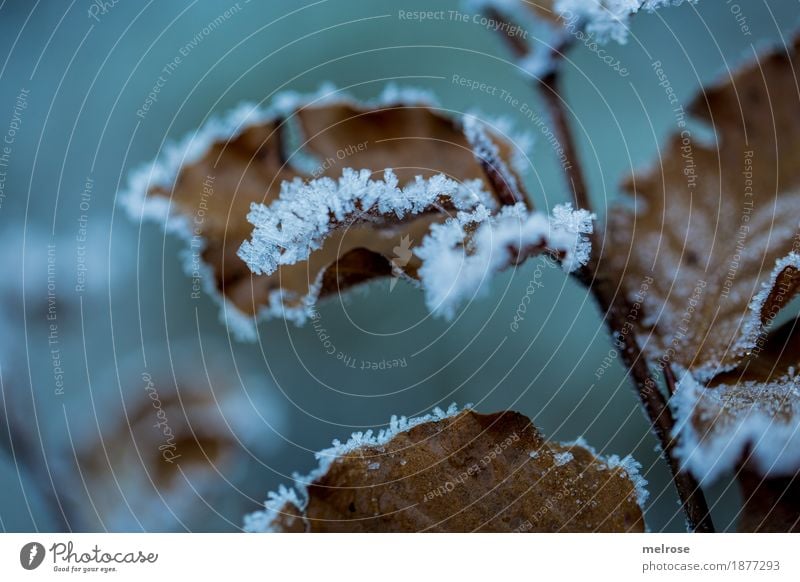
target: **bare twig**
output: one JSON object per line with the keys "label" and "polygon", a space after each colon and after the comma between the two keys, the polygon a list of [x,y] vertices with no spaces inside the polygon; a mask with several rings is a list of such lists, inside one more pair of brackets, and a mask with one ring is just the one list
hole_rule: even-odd
{"label": "bare twig", "polygon": [[582,169],[580,163],[576,145],[573,138],[573,134],[570,130],[565,107],[560,92],[560,72],[556,69],[539,80],[540,91],[546,103],[553,126],[552,131],[557,137],[563,150],[566,161],[562,166],[567,185],[572,194],[576,208],[591,210],[592,207]]}
{"label": "bare twig", "polygon": [[[497,31],[502,37],[505,44],[514,55],[515,57],[520,58],[526,56],[529,49],[527,42],[523,38],[518,35],[514,35],[508,34],[509,27],[498,27]],[[485,12],[486,16],[491,20],[495,22],[506,22],[505,17],[494,8],[488,6]]]}
{"label": "bare twig", "polygon": [[605,321],[612,335],[616,337],[616,344],[625,365],[635,386],[641,404],[651,424],[652,429],[660,444],[664,456],[669,465],[675,486],[691,529],[697,532],[709,533],[714,531],[714,527],[705,497],[699,484],[693,476],[682,468],[675,451],[676,443],[674,436],[675,421],[665,398],[649,371],[646,360],[632,330],[626,323],[630,309],[624,297],[618,293],[610,280],[596,277],[597,269],[596,261],[592,260],[585,270],[580,271],[578,278],[590,289],[605,314]]}
{"label": "bare twig", "polygon": [[[713,532],[714,528],[709,509],[700,485],[692,475],[682,469],[675,452],[674,419],[665,398],[651,374],[645,358],[632,330],[627,324],[626,318],[631,310],[624,296],[618,292],[614,283],[599,272],[597,259],[593,259],[575,274],[593,294],[605,315],[604,319],[611,334],[617,338],[616,344],[633,382],[642,407],[647,415],[654,433],[660,443],[663,454],[670,468],[675,486],[691,529],[697,532]],[[592,209],[585,179],[563,100],[560,94],[560,66],[554,66],[551,72],[536,81],[536,88],[540,90],[547,106],[553,125],[552,129],[564,152],[566,163],[562,165],[567,183],[577,207],[588,210]],[[559,63],[570,42],[566,42],[552,51]],[[507,34],[502,34],[512,52],[521,57],[519,44],[510,42]],[[593,249],[600,248],[598,235],[592,234]]]}

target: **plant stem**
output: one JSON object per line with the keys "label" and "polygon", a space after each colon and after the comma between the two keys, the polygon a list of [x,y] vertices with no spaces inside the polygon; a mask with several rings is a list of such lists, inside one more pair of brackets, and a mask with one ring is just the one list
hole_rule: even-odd
{"label": "plant stem", "polygon": [[573,198],[576,208],[590,210],[592,207],[582,169],[579,163],[579,158],[576,145],[569,127],[566,110],[560,92],[560,76],[558,70],[554,70],[538,81],[540,92],[544,98],[553,127],[553,134],[556,135],[563,150],[566,161],[562,166],[568,189],[572,192]]}
{"label": "plant stem", "polygon": [[714,527],[705,497],[697,480],[687,471],[682,470],[675,449],[677,443],[673,435],[675,422],[667,402],[651,374],[645,357],[636,339],[634,329],[627,323],[627,317],[630,312],[627,302],[609,279],[601,279],[596,276],[597,264],[594,260],[577,276],[593,294],[605,315],[604,319],[609,330],[615,338],[615,344],[635,386],[641,404],[651,424],[652,429],[660,444],[664,457],[670,468],[675,486],[691,529],[696,532],[710,533],[714,531]]}
{"label": "plant stem", "polygon": [[[635,386],[641,405],[661,446],[662,452],[670,468],[675,486],[690,528],[697,532],[714,532],[714,527],[704,494],[697,480],[689,473],[681,469],[675,450],[677,444],[673,435],[675,422],[667,402],[651,374],[645,357],[636,339],[634,330],[627,320],[630,309],[626,299],[618,290],[612,280],[601,274],[598,260],[593,257],[587,266],[576,273],[578,279],[592,292],[604,314],[604,320],[611,333],[616,339],[615,344]],[[572,193],[576,207],[588,210],[592,207],[584,175],[560,90],[561,67],[555,65],[550,72],[535,82],[545,101],[553,125],[552,130],[563,149],[566,161],[562,166],[568,186]],[[568,39],[561,46],[550,49],[560,65],[563,60],[563,55],[569,44]],[[520,56],[520,46],[510,41],[507,34],[500,35],[514,54]],[[601,248],[599,237],[593,232],[591,239],[593,249]]]}
{"label": "plant stem", "polygon": [[[593,259],[577,276],[593,294],[605,315],[604,319],[612,335],[616,337],[618,349],[635,385],[642,406],[661,445],[662,451],[672,473],[673,479],[690,527],[696,532],[713,532],[714,528],[709,509],[702,490],[696,479],[686,471],[682,470],[675,452],[676,442],[673,436],[675,422],[666,400],[649,371],[646,359],[637,341],[633,330],[627,319],[630,309],[624,295],[619,293],[612,280],[602,275],[597,259]],[[564,149],[568,165],[564,166],[566,179],[571,186],[577,207],[592,210],[581,165],[567,119],[563,100],[557,92],[559,72],[556,70],[540,81],[542,92],[549,107],[553,122],[553,131]],[[591,240],[593,249],[602,248],[597,233],[592,233]]]}

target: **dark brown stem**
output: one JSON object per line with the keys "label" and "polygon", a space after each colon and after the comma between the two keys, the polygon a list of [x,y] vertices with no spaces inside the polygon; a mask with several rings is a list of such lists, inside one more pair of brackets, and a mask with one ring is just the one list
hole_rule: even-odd
{"label": "dark brown stem", "polygon": [[[560,76],[558,67],[554,67],[550,72],[537,81],[547,106],[549,115],[554,126],[553,132],[559,140],[559,144],[563,150],[565,161],[562,165],[567,183],[567,187],[572,193],[576,208],[592,210],[587,188],[573,136],[569,128],[567,114],[560,92]],[[505,32],[509,27],[499,27],[498,33],[510,51],[518,58],[526,56],[529,49],[528,44],[516,35],[510,35]],[[571,37],[566,37],[554,47],[540,47],[540,50],[548,50],[554,60],[560,62],[564,53],[571,44]],[[489,9],[486,16],[498,22],[505,22],[510,25],[499,12],[493,9]]]}
{"label": "dark brown stem", "polygon": [[641,404],[651,424],[652,429],[660,444],[664,457],[670,468],[675,486],[691,529],[696,532],[710,533],[714,531],[714,527],[705,497],[697,480],[689,473],[682,470],[675,449],[677,443],[674,437],[675,422],[667,402],[650,372],[646,360],[636,339],[633,325],[628,319],[630,309],[624,297],[617,292],[610,280],[596,278],[597,264],[594,260],[581,272],[578,277],[592,292],[605,315],[605,322],[614,339],[614,343],[620,354],[634,384]]}
{"label": "dark brown stem", "polygon": [[[505,44],[515,57],[520,58],[526,56],[529,49],[528,45],[525,39],[518,35],[511,35],[506,32],[512,28],[509,27],[498,27],[497,33],[502,37]],[[502,14],[493,8],[487,8],[485,12],[487,18],[496,22],[505,22],[508,24]]]}
{"label": "dark brown stem", "polygon": [[[585,267],[577,272],[577,276],[593,294],[604,314],[604,319],[633,381],[641,404],[661,445],[662,452],[670,468],[675,486],[690,528],[697,532],[713,532],[714,528],[706,500],[698,482],[691,474],[682,470],[675,451],[676,445],[674,430],[675,422],[666,400],[652,376],[642,351],[636,339],[633,323],[628,320],[630,309],[625,297],[619,293],[610,279],[601,276],[596,257]],[[553,124],[553,132],[563,149],[565,161],[562,167],[577,208],[592,210],[584,174],[570,127],[564,101],[560,94],[560,67],[556,65],[547,75],[537,81],[537,87],[543,96]],[[553,55],[560,58],[568,47],[568,40],[563,45],[554,49]],[[508,35],[502,34],[510,49],[519,57],[519,46],[508,41]],[[593,233],[591,240],[593,249],[601,248],[599,237]]]}
{"label": "dark brown stem", "polygon": [[554,70],[538,81],[553,127],[553,132],[563,149],[565,161],[562,166],[567,185],[571,192],[576,208],[591,210],[592,207],[588,191],[573,135],[570,129],[566,110],[560,92],[560,76],[558,70]]}

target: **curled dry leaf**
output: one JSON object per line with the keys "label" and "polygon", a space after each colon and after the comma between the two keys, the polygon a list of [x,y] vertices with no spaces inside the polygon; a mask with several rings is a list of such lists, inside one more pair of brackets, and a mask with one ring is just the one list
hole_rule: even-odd
{"label": "curled dry leaf", "polygon": [[393,418],[389,428],[376,435],[356,433],[345,445],[335,442],[333,448],[317,454],[321,466],[308,477],[296,479],[301,483],[301,493],[284,487],[269,496],[265,510],[247,516],[244,523],[249,531],[315,532],[517,532],[590,531],[641,532],[644,528],[642,507],[647,495],[637,464],[632,458],[602,457],[582,442],[560,444],[545,441],[528,418],[512,411],[485,415],[469,410],[458,412],[453,405],[449,410],[412,420]]}
{"label": "curled dry leaf", "polygon": [[788,52],[769,52],[722,83],[706,89],[687,109],[696,121],[713,125],[717,143],[707,144],[695,139],[689,119],[679,116],[681,131],[671,137],[658,166],[629,180],[627,188],[634,197],[632,208],[617,208],[609,220],[601,266],[610,269],[632,306],[630,320],[649,358],[663,368],[670,365],[685,371],[672,404],[677,410],[681,457],[698,477],[709,479],[734,468],[747,447],[752,448],[752,465],[768,475],[788,474],[800,467],[798,391],[794,377],[797,354],[793,332],[774,329],[779,311],[800,291],[800,235],[797,230],[800,213],[800,102],[794,76],[798,62],[797,43]]}
{"label": "curled dry leaf", "polygon": [[[591,248],[588,236],[593,227],[593,215],[583,210],[573,211],[570,205],[555,206],[553,216],[530,212],[523,202],[496,210],[489,196],[475,197],[474,191],[441,176],[420,180],[401,190],[397,188],[397,177],[388,169],[382,181],[370,180],[370,171],[354,172],[347,169],[338,183],[328,179],[285,185],[278,200],[268,206],[256,205],[247,217],[256,227],[252,237],[241,246],[240,255],[255,273],[273,276],[285,265],[308,265],[313,271],[320,250],[333,246],[349,254],[367,247],[369,252],[380,257],[367,275],[379,274],[380,267],[384,272],[418,279],[423,285],[429,310],[450,319],[459,305],[485,291],[494,273],[518,264],[534,254],[550,253],[568,273],[587,263]],[[349,275],[340,258],[334,269],[320,270],[319,280],[302,296],[295,296],[294,319],[299,320],[312,315],[311,305],[329,289],[346,289]],[[440,192],[450,192],[446,203],[453,207],[453,215],[440,224],[412,218],[438,212],[444,203]],[[413,253],[401,243],[410,240],[409,222],[413,225],[422,222],[421,243]],[[392,247],[395,258],[389,258],[389,249],[396,238],[390,235],[398,223],[404,226],[399,246]],[[332,272],[336,275],[332,280],[325,279]],[[291,300],[283,299],[284,310]],[[287,285],[281,280],[283,293]]]}
{"label": "curled dry leaf", "polygon": [[[612,41],[623,43],[627,42],[632,17],[640,11],[652,12],[664,6],[683,4],[683,0],[479,0],[466,0],[468,8],[482,12],[492,19],[491,25],[507,38],[508,43],[520,59],[519,65],[534,76],[542,77],[553,71],[559,53],[571,42],[596,45]],[[620,70],[619,62],[604,61],[616,67]],[[686,0],[692,3],[697,0]]]}
{"label": "curled dry leaf", "polygon": [[681,438],[676,451],[687,467],[701,480],[712,481],[722,473],[732,470],[746,452],[750,450],[752,468],[763,475],[776,476],[793,474],[800,465],[800,431],[798,427],[800,396],[794,377],[783,376],[773,380],[744,380],[727,384],[713,382],[709,385],[701,385],[687,372],[678,384],[678,389],[672,401],[677,416],[676,431]]}
{"label": "curled dry leaf", "polygon": [[[254,337],[254,320],[257,316],[286,315],[303,321],[312,301],[382,275],[414,276],[420,262],[402,244],[418,244],[432,222],[444,220],[451,213],[484,205],[490,208],[526,201],[517,175],[510,167],[522,157],[514,141],[502,135],[509,126],[456,117],[437,107],[433,99],[419,91],[388,88],[377,101],[361,103],[328,87],[315,96],[281,95],[266,109],[245,104],[222,120],[213,120],[134,174],[125,201],[133,219],[152,218],[189,240],[185,269],[223,304],[224,316],[241,338]],[[300,225],[298,216],[279,215],[278,230],[257,238],[241,252],[256,266],[267,241],[297,243],[287,232],[305,242],[306,262],[290,263],[293,248],[282,248],[281,268],[273,271],[260,264],[255,277],[237,252],[253,228],[246,218],[252,204],[273,204],[273,209],[304,213],[313,223]],[[254,216],[263,218],[264,212],[255,208]]]}
{"label": "curled dry leaf", "polygon": [[[357,172],[347,169],[338,181],[326,178],[308,182],[296,181],[284,184],[278,199],[268,205],[254,205],[247,218],[255,227],[252,237],[243,244],[238,254],[256,274],[268,276],[280,289],[283,311],[300,321],[311,315],[310,307],[320,298],[346,289],[348,285],[380,275],[415,276],[420,262],[409,252],[402,261],[392,260],[402,255],[396,248],[405,240],[417,241],[424,237],[433,222],[444,219],[451,213],[479,208],[495,208],[498,204],[475,183],[460,184],[441,175],[427,179],[419,178],[402,189],[395,173],[389,169],[377,180],[368,169]],[[366,251],[376,264],[361,257],[355,262],[348,260],[353,251]],[[355,268],[339,272],[342,264]],[[293,280],[287,278],[292,274],[299,275]]]}
{"label": "curled dry leaf", "polygon": [[791,320],[770,333],[735,369],[717,375],[707,383],[701,384],[687,374],[680,380],[673,404],[682,423],[676,427],[681,436],[679,453],[695,474],[711,481],[723,471],[730,470],[747,451],[749,471],[772,477],[793,474],[800,465],[800,389],[798,389],[796,371],[800,366],[800,327],[797,320]]}
{"label": "curled dry leaf", "polygon": [[[702,386],[687,373],[681,380],[673,404],[682,423],[676,427],[681,437],[678,452],[695,474],[710,481],[737,464],[744,454],[747,459],[747,472],[767,479],[759,491],[771,491],[783,476],[794,474],[800,466],[800,391],[797,384],[796,370],[800,367],[800,327],[797,320],[792,320],[770,332],[762,342],[732,370],[719,374]],[[796,497],[789,496],[780,503],[785,507]],[[757,509],[762,502],[754,499],[752,503]],[[748,486],[741,483],[743,490]],[[757,511],[751,508],[744,511]]]}

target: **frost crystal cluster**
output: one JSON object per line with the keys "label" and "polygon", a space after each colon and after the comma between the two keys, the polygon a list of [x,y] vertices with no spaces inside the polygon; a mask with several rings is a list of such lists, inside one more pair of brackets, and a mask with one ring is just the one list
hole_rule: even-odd
{"label": "frost crystal cluster", "polygon": [[[545,252],[555,254],[560,260],[565,271],[570,272],[587,263],[592,248],[588,236],[593,230],[593,214],[583,210],[573,210],[569,204],[556,206],[551,217],[541,213],[528,211],[523,204],[504,207],[495,217],[482,208],[470,213],[463,212],[441,225],[434,225],[416,254],[424,261],[419,273],[426,295],[426,302],[430,310],[446,318],[452,318],[460,304],[483,293],[496,273],[519,262],[524,257]],[[476,227],[474,234],[469,235],[468,230]]]}

